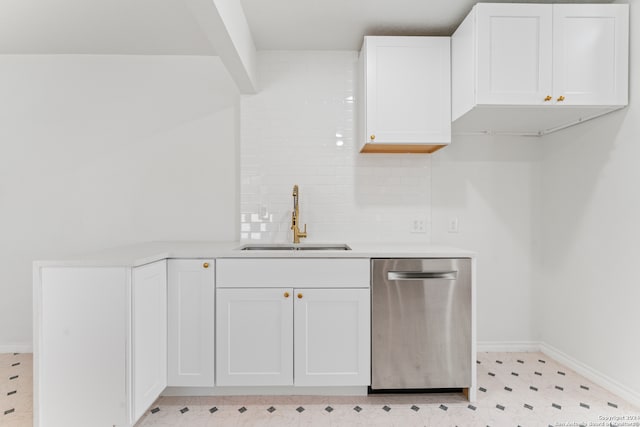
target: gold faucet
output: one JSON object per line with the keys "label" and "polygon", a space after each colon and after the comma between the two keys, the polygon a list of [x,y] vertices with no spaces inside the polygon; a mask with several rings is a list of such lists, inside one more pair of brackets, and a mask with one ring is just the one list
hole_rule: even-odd
{"label": "gold faucet", "polygon": [[298,185],[294,185],[293,190],[293,204],[292,219],[291,228],[293,231],[293,243],[300,243],[300,238],[306,238],[307,236],[306,223],[304,226],[304,232],[301,232],[298,225],[299,219],[298,193]]}

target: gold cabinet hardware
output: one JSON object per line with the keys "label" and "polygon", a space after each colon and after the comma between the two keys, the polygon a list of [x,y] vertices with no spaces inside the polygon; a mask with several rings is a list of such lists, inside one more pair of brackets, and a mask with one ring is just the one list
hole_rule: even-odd
{"label": "gold cabinet hardware", "polygon": [[203,268],[209,268],[209,264],[210,263],[207,262],[203,263]]}
{"label": "gold cabinet hardware", "polygon": [[303,294],[302,293],[298,293],[297,295],[298,299],[302,299],[303,298]]}
{"label": "gold cabinet hardware", "polygon": [[370,140],[373,140],[371,141],[375,140],[375,135],[373,134],[370,135]]}
{"label": "gold cabinet hardware", "polygon": [[552,97],[549,95],[547,95],[544,99],[545,102],[552,100]]}
{"label": "gold cabinet hardware", "polygon": [[558,102],[564,101],[565,99],[565,97],[561,95],[561,97],[560,95],[557,99]]}
{"label": "gold cabinet hardware", "polygon": [[289,292],[284,292],[284,297],[287,298],[290,296]]}

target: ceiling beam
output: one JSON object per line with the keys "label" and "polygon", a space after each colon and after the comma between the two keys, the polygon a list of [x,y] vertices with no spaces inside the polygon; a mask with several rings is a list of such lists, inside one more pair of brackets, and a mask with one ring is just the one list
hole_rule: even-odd
{"label": "ceiling beam", "polygon": [[241,94],[252,94],[257,92],[256,65],[256,50],[245,15],[239,0],[187,0],[188,6],[236,84]]}

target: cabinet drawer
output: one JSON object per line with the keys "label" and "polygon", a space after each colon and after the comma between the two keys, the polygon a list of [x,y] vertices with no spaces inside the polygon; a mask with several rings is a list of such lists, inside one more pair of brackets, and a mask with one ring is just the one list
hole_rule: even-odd
{"label": "cabinet drawer", "polygon": [[370,288],[370,262],[368,258],[359,259],[286,259],[274,258],[264,259],[230,258],[216,260],[216,287],[220,288],[239,287],[289,287],[302,288],[306,287],[323,288],[338,288],[342,287],[357,288]]}

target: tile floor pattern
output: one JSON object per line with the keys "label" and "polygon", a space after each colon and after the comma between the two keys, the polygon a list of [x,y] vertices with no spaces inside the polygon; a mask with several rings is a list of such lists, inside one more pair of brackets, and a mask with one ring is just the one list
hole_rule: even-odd
{"label": "tile floor pattern", "polygon": [[[489,426],[494,427],[583,425],[624,426],[624,417],[636,418],[629,425],[640,425],[640,410],[541,353],[479,353],[477,366],[478,378],[478,401],[471,405],[460,394],[396,395],[378,395],[363,397],[215,397],[188,398],[168,397],[160,398],[140,421],[137,426],[286,426],[431,426],[435,427],[454,426]],[[604,417],[613,417],[606,422]]]}
{"label": "tile floor pattern", "polygon": [[10,353],[8,354],[0,354],[0,426],[5,427],[20,427],[33,426],[33,365],[32,354],[28,353]]}
{"label": "tile floor pattern", "polygon": [[[191,397],[160,397],[136,426],[149,426],[318,426],[424,426],[434,427],[457,426],[462,427],[543,426],[640,426],[640,410],[541,353],[478,353],[478,400],[472,406],[459,394],[383,395],[356,397],[281,396]],[[0,392],[0,426],[24,427],[32,425],[32,360],[29,354],[2,354],[0,358]]]}

